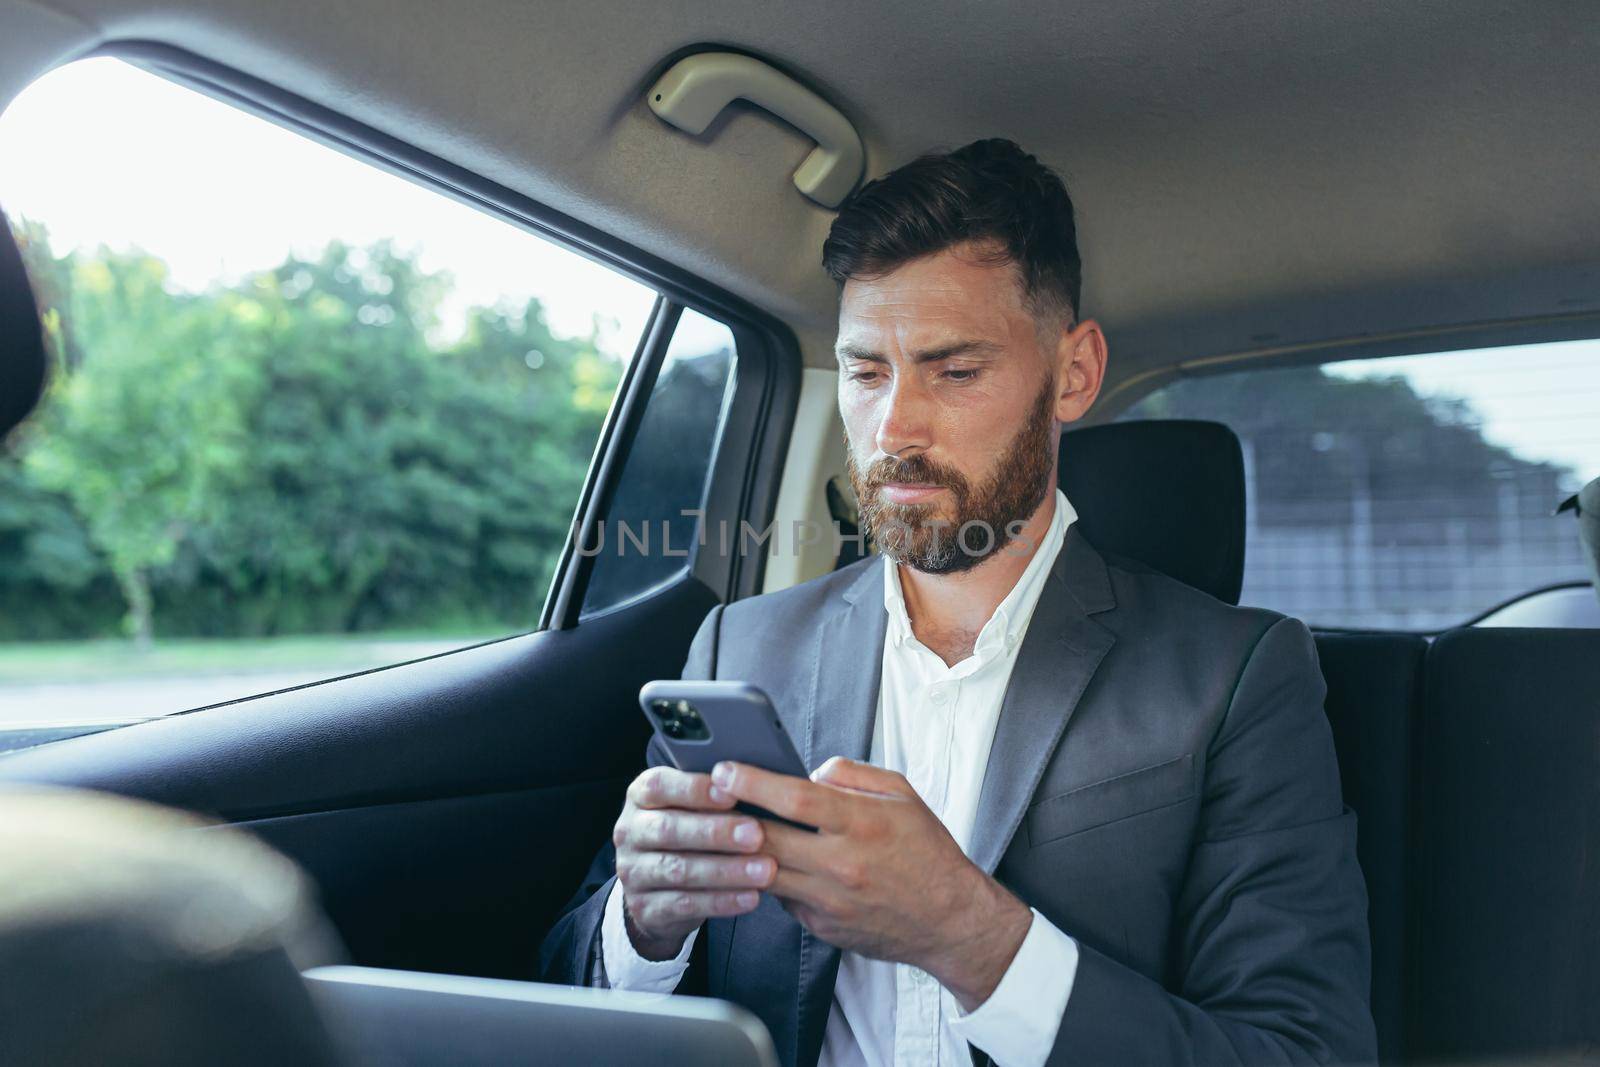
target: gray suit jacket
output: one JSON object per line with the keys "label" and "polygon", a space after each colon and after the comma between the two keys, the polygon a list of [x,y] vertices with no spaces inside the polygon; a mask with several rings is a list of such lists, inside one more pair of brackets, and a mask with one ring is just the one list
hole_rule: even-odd
{"label": "gray suit jacket", "polygon": [[[1064,1064],[1372,1063],[1377,1055],[1368,999],[1370,962],[1364,885],[1355,857],[1355,817],[1343,805],[1314,644],[1302,623],[1267,611],[1232,607],[1134,563],[1109,563],[1072,526],[1027,630],[1003,703],[973,833],[970,858],[1081,944],[1080,966],[1050,1062]],[[767,691],[810,768],[836,754],[866,760],[874,721],[886,624],[880,559],[874,557],[809,583],[712,610],[694,640],[683,676],[748,681]],[[810,935],[773,900],[765,897],[756,912],[707,923],[682,990],[739,1002],[763,1018],[786,1065],[811,1067],[818,1059],[839,960],[838,950]],[[544,944],[541,969],[546,980],[583,984],[612,874],[609,846]]]}

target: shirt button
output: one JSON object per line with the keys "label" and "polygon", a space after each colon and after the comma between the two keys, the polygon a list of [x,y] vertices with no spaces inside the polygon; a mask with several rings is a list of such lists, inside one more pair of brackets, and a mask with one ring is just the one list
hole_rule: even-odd
{"label": "shirt button", "polygon": [[947,701],[948,697],[946,690],[934,690],[931,697],[933,703],[942,705]]}

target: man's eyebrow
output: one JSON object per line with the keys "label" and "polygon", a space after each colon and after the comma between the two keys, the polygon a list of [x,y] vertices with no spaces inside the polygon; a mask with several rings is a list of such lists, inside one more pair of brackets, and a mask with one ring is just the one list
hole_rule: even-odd
{"label": "man's eyebrow", "polygon": [[[913,355],[913,362],[920,364],[966,354],[987,354],[998,350],[1000,346],[990,341],[973,339],[951,343],[920,351]],[[873,362],[887,362],[887,358],[880,353],[851,343],[842,343],[835,348],[836,359],[840,361],[851,360]]]}

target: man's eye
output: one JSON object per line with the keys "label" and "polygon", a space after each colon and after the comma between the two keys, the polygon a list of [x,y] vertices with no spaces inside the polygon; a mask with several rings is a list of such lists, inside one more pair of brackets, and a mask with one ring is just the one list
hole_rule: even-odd
{"label": "man's eye", "polygon": [[853,372],[849,375],[851,381],[862,384],[873,384],[879,377],[878,372],[869,370]]}
{"label": "man's eye", "polygon": [[962,382],[969,381],[977,377],[979,370],[970,369],[953,369],[945,371],[944,374],[947,380]]}

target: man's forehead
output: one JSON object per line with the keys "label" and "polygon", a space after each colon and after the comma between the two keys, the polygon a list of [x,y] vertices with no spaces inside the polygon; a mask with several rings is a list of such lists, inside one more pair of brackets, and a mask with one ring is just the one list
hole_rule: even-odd
{"label": "man's forehead", "polygon": [[848,279],[841,294],[839,341],[841,345],[890,331],[906,342],[913,333],[920,341],[937,342],[952,333],[979,334],[1001,341],[1027,314],[1015,268],[1006,262],[982,261],[949,251],[915,260],[881,276]]}

